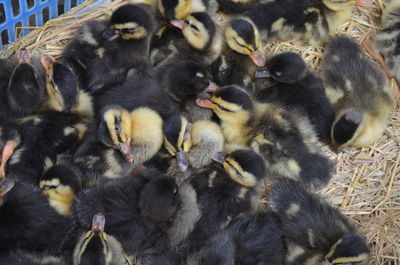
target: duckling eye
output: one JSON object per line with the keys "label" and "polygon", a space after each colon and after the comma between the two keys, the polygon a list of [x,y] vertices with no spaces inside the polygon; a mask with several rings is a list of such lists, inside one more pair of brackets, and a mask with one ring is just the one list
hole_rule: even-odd
{"label": "duckling eye", "polygon": [[121,132],[121,129],[119,125],[116,125],[115,128],[115,132],[118,136]]}
{"label": "duckling eye", "polygon": [[196,75],[196,77],[203,78],[205,76],[204,73],[201,72],[197,72]]}
{"label": "duckling eye", "polygon": [[188,25],[190,25],[190,22],[188,20],[184,20],[183,22]]}

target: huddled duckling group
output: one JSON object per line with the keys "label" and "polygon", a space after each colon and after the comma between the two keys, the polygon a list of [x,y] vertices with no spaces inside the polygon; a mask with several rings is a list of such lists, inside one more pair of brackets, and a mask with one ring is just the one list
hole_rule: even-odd
{"label": "huddled duckling group", "polygon": [[[37,58],[23,48],[14,58],[0,60],[0,147],[2,151],[0,170],[0,264],[69,265],[223,265],[334,264],[338,265],[361,264],[369,259],[369,249],[363,237],[340,211],[314,192],[329,184],[333,164],[320,150],[318,140],[336,148],[370,146],[383,134],[394,100],[393,92],[383,72],[369,59],[356,41],[344,36],[331,36],[340,25],[348,19],[356,0],[269,0],[265,1],[205,0],[133,0],[114,11],[108,19],[90,21],[80,26],[58,60],[46,55]],[[387,4],[382,21],[382,31],[375,36],[375,46],[384,57],[386,70],[399,79],[400,61],[400,5],[394,0]],[[271,55],[264,52],[264,45],[274,40],[299,42],[315,45],[327,43],[320,75],[313,73],[299,54],[291,52]],[[213,19],[217,8],[234,15],[221,33]],[[260,203],[261,196],[266,196],[266,204]]]}

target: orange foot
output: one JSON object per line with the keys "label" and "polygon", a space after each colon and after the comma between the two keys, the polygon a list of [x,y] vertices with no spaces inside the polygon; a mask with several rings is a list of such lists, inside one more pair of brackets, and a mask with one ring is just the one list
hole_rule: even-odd
{"label": "orange foot", "polygon": [[3,148],[1,160],[0,169],[0,178],[4,178],[5,176],[5,168],[7,163],[9,159],[12,155],[17,145],[17,143],[13,141],[7,141],[7,142]]}

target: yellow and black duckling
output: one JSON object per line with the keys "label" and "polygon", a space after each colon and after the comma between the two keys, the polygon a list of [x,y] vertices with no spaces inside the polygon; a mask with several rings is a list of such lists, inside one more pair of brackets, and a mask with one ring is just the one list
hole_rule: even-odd
{"label": "yellow and black duckling", "polygon": [[170,23],[173,25],[168,25],[160,29],[158,34],[155,34],[151,46],[151,57],[152,65],[156,66],[162,64],[169,62],[174,62],[180,60],[191,60],[205,67],[209,66],[219,55],[221,51],[222,41],[221,35],[217,30],[215,23],[207,13],[203,12],[196,12],[189,15],[181,20],[174,20]]}
{"label": "yellow and black duckling", "polygon": [[43,175],[40,179],[39,183],[39,187],[42,191],[44,195],[48,197],[49,205],[55,209],[55,211],[64,216],[68,216],[71,215],[72,206],[75,196],[81,189],[81,185],[80,178],[77,171],[70,166],[65,165],[61,164],[62,165],[56,165],[48,169]]}
{"label": "yellow and black duckling", "polygon": [[315,135],[309,122],[302,117],[269,103],[262,104],[253,101],[250,95],[244,90],[236,86],[226,86],[214,92],[211,100],[199,99],[197,101],[199,105],[212,108],[220,120],[220,124],[225,138],[225,149],[229,151],[241,148],[250,148],[260,154],[264,158],[268,171],[267,180],[271,181],[281,177],[293,179],[312,187],[321,187],[327,184],[330,178],[330,172],[332,167],[330,161],[316,150],[313,143]]}
{"label": "yellow and black duckling", "polygon": [[[50,207],[46,198],[37,187],[9,178],[2,178],[0,182],[0,231],[2,236],[0,238],[0,251],[8,251],[20,248],[33,251],[48,251],[49,254],[58,254],[61,243],[66,233],[71,225],[71,220],[58,214]],[[53,233],[49,233],[49,227],[54,227]]]}
{"label": "yellow and black duckling", "polygon": [[239,216],[230,223],[229,226],[216,235],[211,236],[198,252],[191,255],[188,259],[187,265],[232,265],[236,264],[245,265],[252,265],[256,264],[263,265],[273,264],[280,265],[284,264],[284,260],[285,246],[278,218],[274,213],[270,211],[258,213],[254,215],[250,215]]}
{"label": "yellow and black duckling", "polygon": [[158,0],[158,9],[162,17],[168,21],[171,21],[176,19],[179,20],[183,19],[189,16],[190,14],[200,12],[206,12],[212,14],[216,11],[216,2],[213,0]]}
{"label": "yellow and black duckling", "polygon": [[90,21],[79,27],[73,40],[65,48],[62,55],[62,61],[71,67],[79,77],[80,83],[82,88],[91,92],[95,92],[102,88],[123,82],[127,75],[129,69],[147,67],[149,63],[148,59],[150,40],[155,29],[156,25],[154,18],[147,5],[139,4],[129,4],[120,7],[114,11],[110,19],[102,21]]}
{"label": "yellow and black duckling", "polygon": [[100,213],[98,213],[93,216],[91,229],[83,234],[78,240],[73,251],[72,264],[75,265],[90,265],[94,264],[115,265],[119,265],[132,264],[133,260],[125,252],[119,241],[114,237],[105,232],[106,219],[104,215]]}
{"label": "yellow and black duckling", "polygon": [[41,57],[41,62],[46,74],[45,82],[47,97],[42,107],[42,111],[51,110],[60,112],[76,114],[80,116],[82,120],[88,122],[92,120],[93,116],[93,105],[92,98],[89,93],[83,90],[79,86],[79,82],[78,78],[71,68],[64,64],[59,62],[55,62],[55,60],[49,56],[46,55]]}
{"label": "yellow and black duckling", "polygon": [[329,101],[325,94],[325,90],[321,80],[311,72],[308,69],[304,61],[298,53],[286,52],[274,56],[268,60],[267,67],[260,69],[256,72],[256,76],[261,77],[269,77],[273,80],[271,84],[265,87],[260,87],[256,97],[260,102],[271,103],[275,103],[291,111],[299,113],[308,117],[316,132],[319,139],[325,142],[330,142],[330,128],[334,119],[334,113]]}
{"label": "yellow and black duckling", "polygon": [[294,41],[301,41],[306,42],[311,45],[317,46],[324,42],[329,35],[335,33],[336,29],[346,21],[351,14],[352,8],[356,2],[355,0],[305,0],[301,1],[291,0],[269,1],[256,5],[250,10],[238,17],[232,19],[225,32],[227,42],[231,49],[241,53],[250,55],[257,65],[266,62],[261,59],[256,52],[262,45],[261,41],[265,39],[268,42],[277,40]]}
{"label": "yellow and black duckling", "polygon": [[196,191],[184,184],[177,186],[174,178],[164,176],[154,170],[141,170],[135,178],[128,177],[112,181],[87,189],[79,194],[74,205],[74,214],[77,225],[85,227],[93,214],[101,210],[107,220],[106,231],[121,243],[127,254],[132,255],[140,260],[146,259],[148,255],[161,255],[170,250],[171,246],[175,245],[185,238],[199,218],[199,211],[196,198]]}
{"label": "yellow and black duckling", "polygon": [[366,56],[360,46],[354,40],[340,36],[333,39],[328,43],[322,67],[321,76],[325,86],[327,95],[333,107],[335,114],[335,119],[331,131],[331,136],[332,142],[335,146],[342,147],[353,146],[358,147],[369,146],[379,139],[382,135],[385,129],[388,116],[393,107],[394,101],[394,94],[391,87],[388,84],[383,72]]}
{"label": "yellow and black duckling", "polygon": [[331,205],[318,195],[310,193],[293,181],[288,180],[277,183],[271,187],[269,195],[269,203],[272,210],[279,216],[283,235],[287,243],[286,264],[320,264],[321,261],[325,260],[325,264],[335,264],[339,265],[352,264],[361,264],[367,261],[369,257],[369,250],[363,238],[358,235],[356,229],[344,215],[339,210]]}
{"label": "yellow and black duckling", "polygon": [[145,107],[140,107],[130,112],[118,106],[111,106],[104,107],[99,116],[99,120],[97,125],[93,132],[89,133],[82,144],[75,153],[74,158],[75,163],[84,171],[88,168],[89,172],[88,177],[97,176],[89,173],[93,171],[102,175],[107,178],[116,178],[123,177],[129,174],[135,166],[139,166],[154,156],[162,146],[163,139],[162,132],[162,119],[156,112],[149,108]]}
{"label": "yellow and black duckling", "polygon": [[259,185],[265,177],[266,171],[265,164],[262,158],[256,153],[250,150],[238,150],[226,156],[221,154],[215,157],[215,162],[201,169],[197,172],[193,173],[190,183],[196,191],[198,201],[202,215],[193,231],[182,245],[184,249],[190,253],[198,251],[204,244],[209,237],[217,233],[223,228],[229,224],[232,219],[241,214],[254,211],[256,206],[254,201],[258,200]]}
{"label": "yellow and black duckling", "polygon": [[384,57],[385,66],[386,70],[396,77],[399,84],[400,82],[400,2],[393,0],[387,3],[383,11],[381,23],[381,29],[379,33],[374,37],[375,47]]}

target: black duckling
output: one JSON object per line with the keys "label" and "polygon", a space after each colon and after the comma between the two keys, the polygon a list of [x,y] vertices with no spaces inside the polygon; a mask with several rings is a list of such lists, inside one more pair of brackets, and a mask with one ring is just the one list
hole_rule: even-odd
{"label": "black duckling", "polygon": [[327,158],[320,154],[314,143],[315,139],[315,135],[309,122],[303,117],[287,111],[272,104],[268,103],[262,104],[254,101],[246,91],[236,86],[226,86],[214,92],[211,100],[199,99],[197,102],[202,106],[212,108],[220,120],[221,126],[225,139],[225,150],[231,151],[240,148],[250,148],[263,156],[268,170],[267,180],[271,181],[281,177],[294,179],[315,188],[318,188],[326,185],[330,178],[330,173],[332,166],[330,162]]}
{"label": "black duckling", "polygon": [[298,53],[287,52],[273,56],[269,61],[266,68],[261,71],[257,71],[255,75],[271,77],[276,82],[262,89],[258,92],[256,97],[260,102],[271,103],[275,103],[291,111],[297,112],[308,117],[316,132],[319,139],[329,143],[330,137],[330,128],[334,118],[333,110],[327,97],[321,80],[307,69],[307,66]]}
{"label": "black duckling", "polygon": [[178,20],[183,19],[193,13],[200,12],[206,12],[213,15],[216,8],[216,2],[212,0],[180,0],[176,1],[170,0],[158,0],[158,9],[162,17],[168,21],[176,19]]}
{"label": "black duckling", "polygon": [[132,264],[133,260],[125,252],[120,242],[114,237],[105,232],[106,219],[104,215],[100,213],[93,216],[91,229],[88,231],[82,234],[75,246],[73,253],[72,264],[75,265],[90,265],[94,264],[115,265],[119,265]]}
{"label": "black duckling", "polygon": [[81,189],[81,182],[78,171],[72,167],[62,164],[51,167],[47,170],[40,179],[39,183],[39,187],[42,191],[44,195],[48,197],[49,205],[55,209],[58,213],[64,216],[68,216],[71,214],[72,206],[75,196]]}
{"label": "black duckling", "polygon": [[[13,179],[5,178],[0,181],[0,230],[1,234],[0,243],[0,251],[13,250],[20,248],[35,251],[47,251],[51,254],[59,254],[61,243],[66,233],[71,225],[71,220],[58,214],[50,207],[46,198],[37,187],[20,182],[15,182]],[[49,231],[50,227],[54,228],[50,234]]]}
{"label": "black duckling", "polygon": [[94,92],[104,87],[110,86],[121,83],[125,80],[128,70],[132,68],[144,68],[148,66],[149,62],[149,50],[150,40],[155,29],[155,21],[148,6],[141,4],[134,5],[129,4],[120,7],[114,11],[110,19],[102,21],[90,21],[79,27],[73,40],[65,48],[62,55],[62,60],[74,69],[75,73],[79,76],[82,88]]}
{"label": "black duckling", "polygon": [[[174,178],[167,177],[154,170],[140,170],[136,178],[128,177],[108,182],[83,191],[77,197],[74,207],[74,215],[78,226],[87,227],[87,222],[95,212],[101,211],[107,219],[106,229],[108,234],[113,236],[120,242],[127,253],[139,259],[144,259],[148,256],[154,256],[161,255],[170,249],[172,243],[181,241],[191,229],[198,218],[199,212],[196,201],[196,192],[183,184],[178,187],[175,183]],[[169,234],[174,237],[169,238]]]}
{"label": "black duckling", "polygon": [[285,245],[280,227],[279,221],[276,215],[270,211],[265,212],[261,212],[252,216],[240,216],[233,220],[229,226],[219,233],[208,239],[200,251],[191,255],[188,259],[188,264],[193,265],[251,265],[255,264],[262,265],[275,265],[284,264]]}
{"label": "black duckling", "polygon": [[[244,54],[248,54],[255,59],[257,54],[254,52],[262,46],[261,42],[264,38],[268,43],[279,39],[289,41],[304,41],[311,45],[317,46],[324,42],[329,35],[335,33],[336,29],[346,21],[350,17],[352,9],[356,1],[352,0],[307,0],[301,1],[289,0],[269,1],[265,3],[255,5],[252,9],[246,12],[239,17],[232,19],[225,31],[227,42],[231,49]],[[259,62],[265,62],[258,58]],[[257,60],[254,61],[258,65]]]}
{"label": "black duckling", "polygon": [[171,21],[172,25],[168,25],[160,29],[158,33],[154,35],[151,47],[151,57],[152,65],[156,66],[164,63],[177,61],[182,59],[187,60],[191,60],[205,67],[209,66],[219,55],[221,51],[222,39],[220,34],[217,30],[214,22],[208,14],[204,12],[196,12],[189,15],[181,20],[175,20]]}
{"label": "black duckling", "polygon": [[45,170],[57,163],[60,158],[67,155],[71,156],[79,146],[87,130],[87,125],[81,121],[79,116],[66,113],[52,111],[48,111],[40,114],[28,116],[22,119],[19,130],[21,135],[21,143],[7,164],[7,174],[11,175],[18,180],[28,182],[36,186],[40,178]]}
{"label": "black duckling", "polygon": [[385,129],[388,116],[393,107],[394,101],[394,94],[392,89],[388,84],[383,72],[373,63],[367,57],[359,45],[353,40],[342,36],[334,38],[328,43],[322,67],[321,75],[326,89],[326,93],[332,105],[335,113],[335,119],[331,131],[331,135],[332,141],[335,146],[342,147],[352,146],[357,147],[369,146],[379,139],[382,135]]}
{"label": "black duckling", "polygon": [[400,3],[393,0],[387,3],[383,11],[381,22],[381,29],[374,38],[375,48],[382,54],[384,58],[385,66],[386,70],[396,77],[399,84],[400,82],[400,17]]}
{"label": "black duckling", "polygon": [[266,173],[265,163],[261,157],[256,153],[250,150],[238,150],[226,156],[219,156],[215,157],[216,162],[193,173],[190,183],[196,191],[199,205],[202,214],[194,229],[182,246],[189,254],[198,251],[204,244],[208,238],[216,233],[229,224],[232,219],[243,213],[249,213],[254,211],[256,207],[255,202],[258,198],[259,186]]}
{"label": "black duckling", "polygon": [[15,265],[22,265],[20,264],[29,265],[67,265],[63,257],[56,256],[43,253],[28,251],[21,249],[16,249],[4,254],[0,254],[0,264]]}
{"label": "black duckling", "polygon": [[106,107],[102,110],[94,132],[89,133],[82,144],[75,153],[74,160],[82,170],[89,169],[102,175],[107,178],[114,178],[123,177],[129,174],[135,166],[139,166],[154,156],[162,146],[163,139],[162,132],[162,118],[154,111],[145,107],[140,107],[130,112],[118,106],[110,106]]}
{"label": "black duckling", "polygon": [[271,187],[269,195],[269,203],[272,210],[279,216],[281,225],[282,232],[287,244],[286,264],[318,264],[324,260],[329,264],[360,264],[369,259],[369,250],[363,238],[358,235],[356,230],[346,217],[336,208],[331,205],[318,195],[310,193],[293,181],[288,180],[277,183]]}

